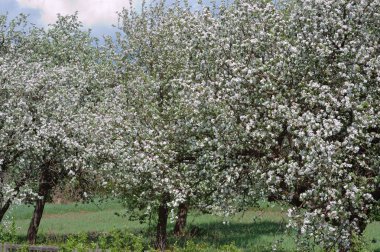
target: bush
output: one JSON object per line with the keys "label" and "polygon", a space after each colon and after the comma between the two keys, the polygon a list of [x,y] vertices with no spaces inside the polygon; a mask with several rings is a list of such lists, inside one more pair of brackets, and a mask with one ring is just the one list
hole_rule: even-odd
{"label": "bush", "polygon": [[5,222],[5,224],[0,224],[0,241],[3,242],[15,243],[17,240],[16,229],[16,225],[14,220],[13,219],[9,222]]}
{"label": "bush", "polygon": [[84,233],[77,235],[72,235],[68,237],[66,241],[61,247],[61,252],[70,252],[74,250],[74,249],[78,252],[85,252],[89,249],[93,249],[97,248],[107,250],[112,252],[127,251],[134,251],[136,252],[143,251],[145,247],[144,244],[143,239],[139,236],[118,230],[111,232],[108,236],[107,234],[103,234],[99,237],[97,242],[91,240],[86,233]]}

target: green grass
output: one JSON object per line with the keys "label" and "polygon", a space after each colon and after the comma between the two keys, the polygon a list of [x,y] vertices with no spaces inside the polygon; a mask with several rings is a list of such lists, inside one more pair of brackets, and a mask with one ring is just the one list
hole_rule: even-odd
{"label": "green grass", "polygon": [[283,240],[282,246],[285,250],[292,251],[295,247],[293,240],[289,235],[287,235],[285,230],[286,220],[284,213],[275,209],[267,209],[264,211],[260,211],[256,209],[252,209],[244,213],[238,214],[223,224],[224,218],[207,215],[190,216],[189,221],[189,229],[193,226],[199,228],[199,234],[195,237],[188,237],[188,238],[200,243],[205,243],[213,247],[219,247],[225,244],[229,244],[233,243],[238,247],[247,251],[259,251],[265,249],[271,248],[273,242],[277,240]]}
{"label": "green grass", "polygon": [[372,252],[373,251],[380,252],[380,221],[376,221],[368,225],[364,233],[364,236],[368,245]]}
{"label": "green grass", "polygon": [[[84,232],[106,232],[117,229],[128,229],[132,231],[146,227],[135,221],[130,221],[115,214],[123,214],[124,210],[121,204],[113,200],[114,201],[98,202],[100,201],[82,204],[47,204],[44,211],[39,230],[39,234],[55,235],[70,234],[76,234]],[[21,235],[25,235],[27,231],[33,211],[33,207],[29,206],[22,205],[13,207],[9,212],[8,215],[14,219],[17,227],[17,234]]]}
{"label": "green grass", "polygon": [[[286,221],[286,216],[279,205],[274,207],[264,207],[263,209],[253,208],[248,211],[239,214],[227,220],[221,217],[211,215],[195,213],[191,213],[188,219],[188,235],[180,239],[170,236],[169,238],[170,244],[184,245],[189,241],[206,244],[212,251],[225,244],[234,244],[244,251],[265,251],[271,248],[274,241],[282,240],[281,245],[284,251],[294,251],[296,247],[292,236],[295,234],[288,234],[285,229]],[[65,204],[59,205],[47,204],[39,231],[39,236],[44,237],[41,242],[50,243],[61,240],[68,234],[77,234],[85,232],[93,233],[108,232],[121,229],[153,239],[155,231],[147,232],[148,228],[148,224],[141,224],[137,221],[131,221],[125,217],[121,217],[125,212],[121,204],[114,200],[111,201],[90,203],[86,204]],[[23,205],[12,207],[7,216],[14,219],[20,239],[24,239],[30,220],[34,208]],[[371,251],[380,251],[380,222],[374,222],[369,225],[365,232],[365,238]],[[169,223],[169,230],[173,229],[173,223]]]}

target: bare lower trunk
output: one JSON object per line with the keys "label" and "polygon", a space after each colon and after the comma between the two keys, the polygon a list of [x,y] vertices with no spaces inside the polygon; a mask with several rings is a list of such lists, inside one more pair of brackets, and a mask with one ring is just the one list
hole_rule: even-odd
{"label": "bare lower trunk", "polygon": [[359,231],[359,235],[363,235],[364,232],[366,228],[367,224],[364,220],[360,220],[358,224]]}
{"label": "bare lower trunk", "polygon": [[1,224],[3,217],[4,219],[5,214],[9,208],[11,204],[11,199],[8,199],[5,204],[1,207],[0,212],[0,222]]}
{"label": "bare lower trunk", "polygon": [[0,168],[0,204],[1,208],[0,213],[0,224],[4,216],[6,211],[8,210],[9,206],[7,208],[6,206],[8,202],[7,201],[4,205],[4,198],[5,198],[3,194],[3,189],[2,189],[4,185],[4,178],[5,174],[1,165]]}
{"label": "bare lower trunk", "polygon": [[158,212],[158,220],[155,246],[157,250],[163,251],[165,250],[167,243],[167,234],[166,227],[167,229],[168,212],[169,214],[167,203],[168,199],[166,198],[169,198],[165,195],[159,207]]}
{"label": "bare lower trunk", "polygon": [[188,211],[188,207],[187,203],[181,203],[178,207],[177,219],[175,224],[174,231],[174,235],[179,236],[183,235],[184,234],[184,230],[186,226],[187,217]]}
{"label": "bare lower trunk", "polygon": [[27,235],[27,237],[29,244],[35,244],[36,242],[38,230],[43,213],[46,201],[46,199],[48,196],[52,187],[51,181],[50,180],[46,173],[42,175],[40,182],[38,195],[39,197],[37,198],[35,207],[33,215],[30,224]]}

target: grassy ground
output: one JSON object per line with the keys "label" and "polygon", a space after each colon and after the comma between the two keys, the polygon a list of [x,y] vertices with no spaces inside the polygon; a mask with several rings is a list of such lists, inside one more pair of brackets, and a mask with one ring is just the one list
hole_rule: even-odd
{"label": "grassy ground", "polygon": [[[274,207],[267,207],[262,210],[255,208],[235,216],[227,221],[223,218],[211,215],[192,213],[188,219],[188,225],[189,233],[194,233],[179,240],[171,236],[169,239],[171,244],[184,244],[189,240],[199,243],[203,243],[210,247],[219,247],[225,244],[229,244],[233,243],[239,248],[245,251],[261,251],[268,250],[276,240],[282,240],[282,248],[286,251],[294,251],[295,245],[291,234],[287,234],[285,228],[286,222],[286,218],[284,213],[279,206]],[[40,237],[50,237],[51,241],[62,239],[62,236],[69,234],[76,234],[86,232],[107,232],[118,229],[122,229],[132,233],[151,236],[154,234],[147,234],[148,224],[141,224],[137,221],[131,221],[127,219],[129,218],[118,216],[124,213],[123,207],[116,201],[109,201],[102,203],[98,202],[85,204],[72,204],[58,205],[48,204],[44,213],[39,232]],[[30,221],[33,208],[21,205],[12,208],[8,215],[14,219],[17,229],[17,233],[22,240],[25,235]],[[380,251],[380,222],[374,222],[369,225],[365,232],[365,236],[371,251]],[[169,229],[174,228],[171,222]]]}

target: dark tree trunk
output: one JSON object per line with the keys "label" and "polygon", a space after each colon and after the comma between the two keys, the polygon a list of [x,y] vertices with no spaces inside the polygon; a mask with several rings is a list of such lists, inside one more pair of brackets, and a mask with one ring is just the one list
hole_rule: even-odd
{"label": "dark tree trunk", "polygon": [[169,214],[167,203],[168,199],[168,195],[164,195],[161,203],[158,210],[158,220],[155,246],[157,250],[163,251],[165,250],[167,243],[167,234],[166,227],[167,229],[168,212]]}
{"label": "dark tree trunk", "polygon": [[43,214],[45,203],[45,199],[43,198],[41,199],[37,199],[35,208],[30,225],[28,230],[27,237],[29,244],[35,244],[36,242],[39,225]]}
{"label": "dark tree trunk", "polygon": [[8,199],[5,204],[4,204],[0,210],[0,222],[1,224],[3,217],[4,219],[5,214],[9,208],[11,204],[11,199]]}
{"label": "dark tree trunk", "polygon": [[185,203],[181,203],[178,207],[177,218],[174,229],[174,235],[179,236],[183,235],[186,224],[188,211],[188,205],[185,201]]}
{"label": "dark tree trunk", "polygon": [[360,220],[358,224],[359,231],[359,235],[363,235],[365,230],[367,226],[367,224],[364,220]]}
{"label": "dark tree trunk", "polygon": [[6,206],[8,202],[4,203],[4,197],[2,189],[1,189],[4,185],[4,178],[5,174],[4,169],[1,165],[0,168],[0,206],[2,207],[0,211],[0,224],[4,216],[6,211],[8,210],[9,206],[7,208]]}
{"label": "dark tree trunk", "polygon": [[47,171],[46,171],[42,174],[39,186],[38,194],[39,198],[37,198],[35,207],[33,215],[30,224],[27,235],[27,237],[29,244],[35,244],[36,242],[38,230],[43,213],[46,201],[46,199],[48,196],[52,187],[52,181],[51,181]]}

